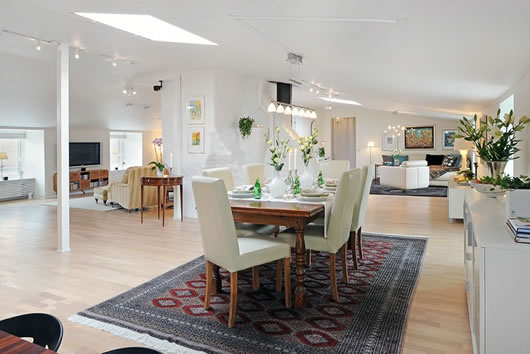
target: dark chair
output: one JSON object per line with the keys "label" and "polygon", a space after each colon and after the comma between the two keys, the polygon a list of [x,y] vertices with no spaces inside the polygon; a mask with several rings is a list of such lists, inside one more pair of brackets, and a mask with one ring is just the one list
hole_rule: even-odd
{"label": "dark chair", "polygon": [[103,354],[162,354],[162,352],[156,350],[143,347],[124,347],[126,348],[122,348],[116,349],[102,353]]}
{"label": "dark chair", "polygon": [[15,336],[22,338],[33,338],[33,343],[56,352],[59,349],[63,335],[63,326],[59,319],[49,314],[37,313],[31,313],[17,316],[0,321],[0,330]]}

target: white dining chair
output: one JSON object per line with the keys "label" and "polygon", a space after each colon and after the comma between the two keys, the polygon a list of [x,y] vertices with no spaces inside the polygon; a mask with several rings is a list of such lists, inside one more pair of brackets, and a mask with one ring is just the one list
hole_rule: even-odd
{"label": "white dining chair", "polygon": [[[304,231],[304,237],[306,249],[315,251],[328,252],[330,259],[330,280],[333,298],[334,300],[338,301],[338,292],[336,278],[336,254],[340,249],[342,258],[343,281],[348,284],[347,244],[350,234],[352,216],[357,195],[360,191],[361,169],[353,169],[342,174],[339,180],[330,216],[328,220],[328,224],[326,237],[324,237],[324,227],[321,225],[309,224]],[[294,249],[296,242],[296,234],[290,229],[278,234],[278,239],[289,243]]]}
{"label": "white dining chair", "polygon": [[335,179],[337,180],[341,177],[342,173],[350,169],[350,160],[326,160],[321,162],[319,167],[322,172],[323,178],[331,179]]}
{"label": "white dining chair", "polygon": [[254,163],[252,164],[247,164],[242,166],[243,174],[245,179],[245,183],[250,185],[254,185],[257,178],[259,178],[260,183],[263,184],[265,181],[265,168],[263,163]]}
{"label": "white dining chair", "polygon": [[353,268],[358,270],[358,263],[356,249],[357,247],[359,254],[359,258],[363,260],[362,237],[362,227],[364,223],[369,196],[374,173],[373,169],[368,166],[362,167],[361,190],[356,201],[353,214],[350,237],[350,242],[352,253]]}
{"label": "white dining chair", "polygon": [[291,305],[290,264],[291,249],[288,244],[266,236],[261,236],[256,234],[238,238],[226,190],[222,179],[197,176],[192,178],[192,185],[199,221],[201,236],[206,264],[206,290],[204,302],[205,309],[209,309],[211,295],[214,288],[213,276],[214,266],[222,267],[230,273],[230,298],[228,327],[234,327],[236,316],[238,289],[238,272],[245,269],[252,268],[252,278],[253,290],[257,290],[259,286],[259,275],[257,266],[267,263],[276,261],[277,267],[277,278],[279,273],[281,286],[281,269],[283,260],[283,265],[285,285],[285,305],[288,309]]}
{"label": "white dining chair", "polygon": [[[279,227],[275,225],[264,225],[245,223],[236,223],[236,228],[238,236],[245,236],[250,233],[251,234],[254,232],[264,235],[276,235],[279,231]],[[233,177],[230,167],[222,167],[220,168],[216,168],[203,170],[202,175],[207,177],[218,178],[223,181],[227,191],[231,191],[234,187]]]}

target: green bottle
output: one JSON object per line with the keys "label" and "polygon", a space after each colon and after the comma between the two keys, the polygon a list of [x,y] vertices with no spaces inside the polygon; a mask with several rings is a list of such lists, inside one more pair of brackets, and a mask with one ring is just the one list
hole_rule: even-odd
{"label": "green bottle", "polygon": [[293,194],[296,195],[300,194],[300,183],[299,178],[297,175],[296,178],[294,182],[293,190]]}
{"label": "green bottle", "polygon": [[254,191],[254,199],[261,199],[262,195],[261,187],[260,183],[259,178],[256,178],[256,182],[255,183],[253,193]]}
{"label": "green bottle", "polygon": [[322,172],[320,169],[318,177],[318,185],[320,188],[323,184],[324,186],[324,181]]}

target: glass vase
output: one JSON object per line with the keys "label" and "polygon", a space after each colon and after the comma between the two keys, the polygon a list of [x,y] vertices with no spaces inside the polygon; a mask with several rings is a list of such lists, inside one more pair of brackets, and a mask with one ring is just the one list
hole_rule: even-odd
{"label": "glass vase", "polygon": [[486,165],[487,165],[490,176],[494,178],[501,177],[504,173],[505,168],[508,161],[485,161]]}

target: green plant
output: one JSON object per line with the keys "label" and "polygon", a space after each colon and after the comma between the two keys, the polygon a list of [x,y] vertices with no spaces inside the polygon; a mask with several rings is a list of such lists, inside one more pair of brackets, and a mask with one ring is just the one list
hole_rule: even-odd
{"label": "green plant", "polygon": [[402,155],[402,151],[398,149],[395,149],[392,151],[392,155],[393,157],[400,156]]}
{"label": "green plant", "polygon": [[280,128],[276,126],[276,137],[274,140],[270,139],[268,134],[265,135],[265,140],[269,146],[269,150],[271,154],[271,161],[270,165],[274,167],[276,171],[281,171],[284,165],[284,160],[287,155],[287,153],[291,151],[291,147],[288,145],[290,140],[279,139]]}
{"label": "green plant", "polygon": [[472,121],[464,117],[459,121],[458,132],[454,137],[458,139],[462,138],[467,141],[473,142],[481,159],[487,161],[506,161],[519,158],[515,154],[519,151],[518,144],[520,140],[516,139],[516,132],[522,131],[526,124],[530,123],[530,119],[525,116],[521,117],[517,123],[512,111],[508,114],[504,114],[504,119],[499,119],[500,109],[498,109],[496,118],[490,116],[486,117],[486,124],[482,124],[478,127],[478,119],[476,114]]}
{"label": "green plant", "polygon": [[148,164],[149,165],[153,165],[152,170],[158,169],[161,172],[163,172],[165,168],[165,165],[162,163],[157,161],[153,161]]}
{"label": "green plant", "polygon": [[458,174],[462,175],[466,180],[471,180],[475,178],[475,174],[474,173],[471,169],[467,169],[467,170],[460,171]]}
{"label": "green plant", "polygon": [[312,135],[304,137],[300,137],[298,142],[299,144],[300,151],[302,152],[304,164],[307,167],[310,161],[310,160],[313,156],[313,152],[314,146],[318,145],[318,141],[317,139],[319,131],[315,129],[312,134]]}
{"label": "green plant", "polygon": [[326,157],[325,156],[325,149],[323,146],[319,148],[318,153],[320,158]]}
{"label": "green plant", "polygon": [[518,177],[505,176],[501,177],[492,177],[488,176],[480,178],[480,182],[484,184],[491,184],[495,186],[499,186],[505,190],[526,189],[530,189],[530,177],[522,175]]}
{"label": "green plant", "polygon": [[246,137],[250,136],[254,122],[255,122],[253,118],[246,116],[248,117],[243,117],[239,119],[239,131],[242,138],[246,138]]}

